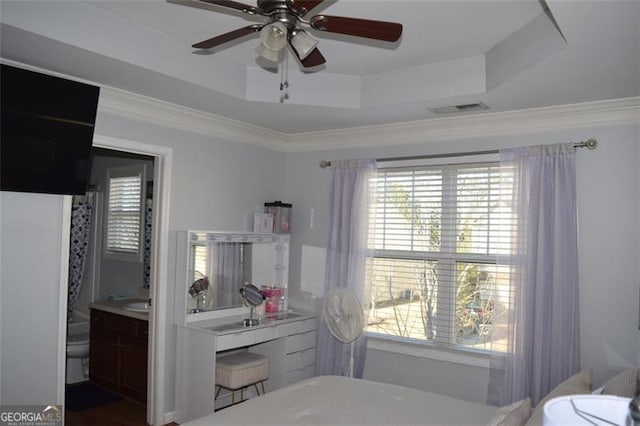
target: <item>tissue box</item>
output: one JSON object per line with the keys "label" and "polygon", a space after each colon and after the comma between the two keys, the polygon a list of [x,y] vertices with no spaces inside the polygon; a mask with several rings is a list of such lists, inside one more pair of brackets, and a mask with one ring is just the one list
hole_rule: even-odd
{"label": "tissue box", "polygon": [[258,233],[273,233],[273,215],[269,213],[254,213],[254,227],[253,232]]}

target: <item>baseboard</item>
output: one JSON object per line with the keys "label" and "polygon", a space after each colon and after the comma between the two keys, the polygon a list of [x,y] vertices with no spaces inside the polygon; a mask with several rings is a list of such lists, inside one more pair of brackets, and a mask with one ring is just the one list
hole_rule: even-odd
{"label": "baseboard", "polygon": [[163,425],[165,425],[171,423],[175,421],[175,411],[170,411],[172,412],[165,413],[164,416]]}

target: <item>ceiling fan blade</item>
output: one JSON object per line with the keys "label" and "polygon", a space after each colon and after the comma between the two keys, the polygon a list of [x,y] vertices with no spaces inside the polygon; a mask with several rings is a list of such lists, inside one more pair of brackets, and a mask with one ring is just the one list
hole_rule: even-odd
{"label": "ceiling fan blade", "polygon": [[314,48],[303,60],[298,53],[289,40],[290,50],[292,51],[304,68],[310,68],[324,64],[326,60],[320,52],[318,48]]}
{"label": "ceiling fan blade", "polygon": [[197,0],[206,3],[217,5],[224,7],[233,9],[238,10],[251,15],[259,14],[263,14],[262,10],[253,6],[251,6],[238,2],[230,0]]}
{"label": "ceiling fan blade", "polygon": [[209,49],[228,42],[247,35],[259,32],[262,28],[264,24],[254,24],[246,27],[240,28],[217,36],[200,42],[192,45],[193,48],[202,49]]}
{"label": "ceiling fan blade", "polygon": [[324,0],[289,0],[291,9],[295,11],[301,16],[303,16],[324,2]]}
{"label": "ceiling fan blade", "polygon": [[303,60],[300,61],[305,68],[309,68],[321,65],[327,62],[326,60],[317,47]]}
{"label": "ceiling fan blade", "polygon": [[322,15],[317,15],[311,18],[310,23],[311,27],[317,30],[348,35],[393,42],[397,41],[400,37],[403,29],[402,24],[390,22],[369,20],[364,19]]}

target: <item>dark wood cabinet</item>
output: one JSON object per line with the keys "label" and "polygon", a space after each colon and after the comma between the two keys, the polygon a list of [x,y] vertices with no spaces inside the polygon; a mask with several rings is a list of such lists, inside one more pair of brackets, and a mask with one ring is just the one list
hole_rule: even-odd
{"label": "dark wood cabinet", "polygon": [[138,319],[99,310],[91,309],[90,358],[89,368],[90,372],[90,380],[113,391],[146,404],[147,396],[147,368],[148,346],[148,321]]}

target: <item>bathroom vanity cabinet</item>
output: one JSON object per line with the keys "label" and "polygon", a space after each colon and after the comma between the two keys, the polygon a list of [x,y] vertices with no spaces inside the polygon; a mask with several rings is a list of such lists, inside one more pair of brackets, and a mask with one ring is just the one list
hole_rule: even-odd
{"label": "bathroom vanity cabinet", "polygon": [[147,366],[148,344],[148,321],[117,314],[96,309],[91,309],[90,340],[90,361],[89,368],[91,381],[126,397],[142,402],[146,404],[147,398]]}

